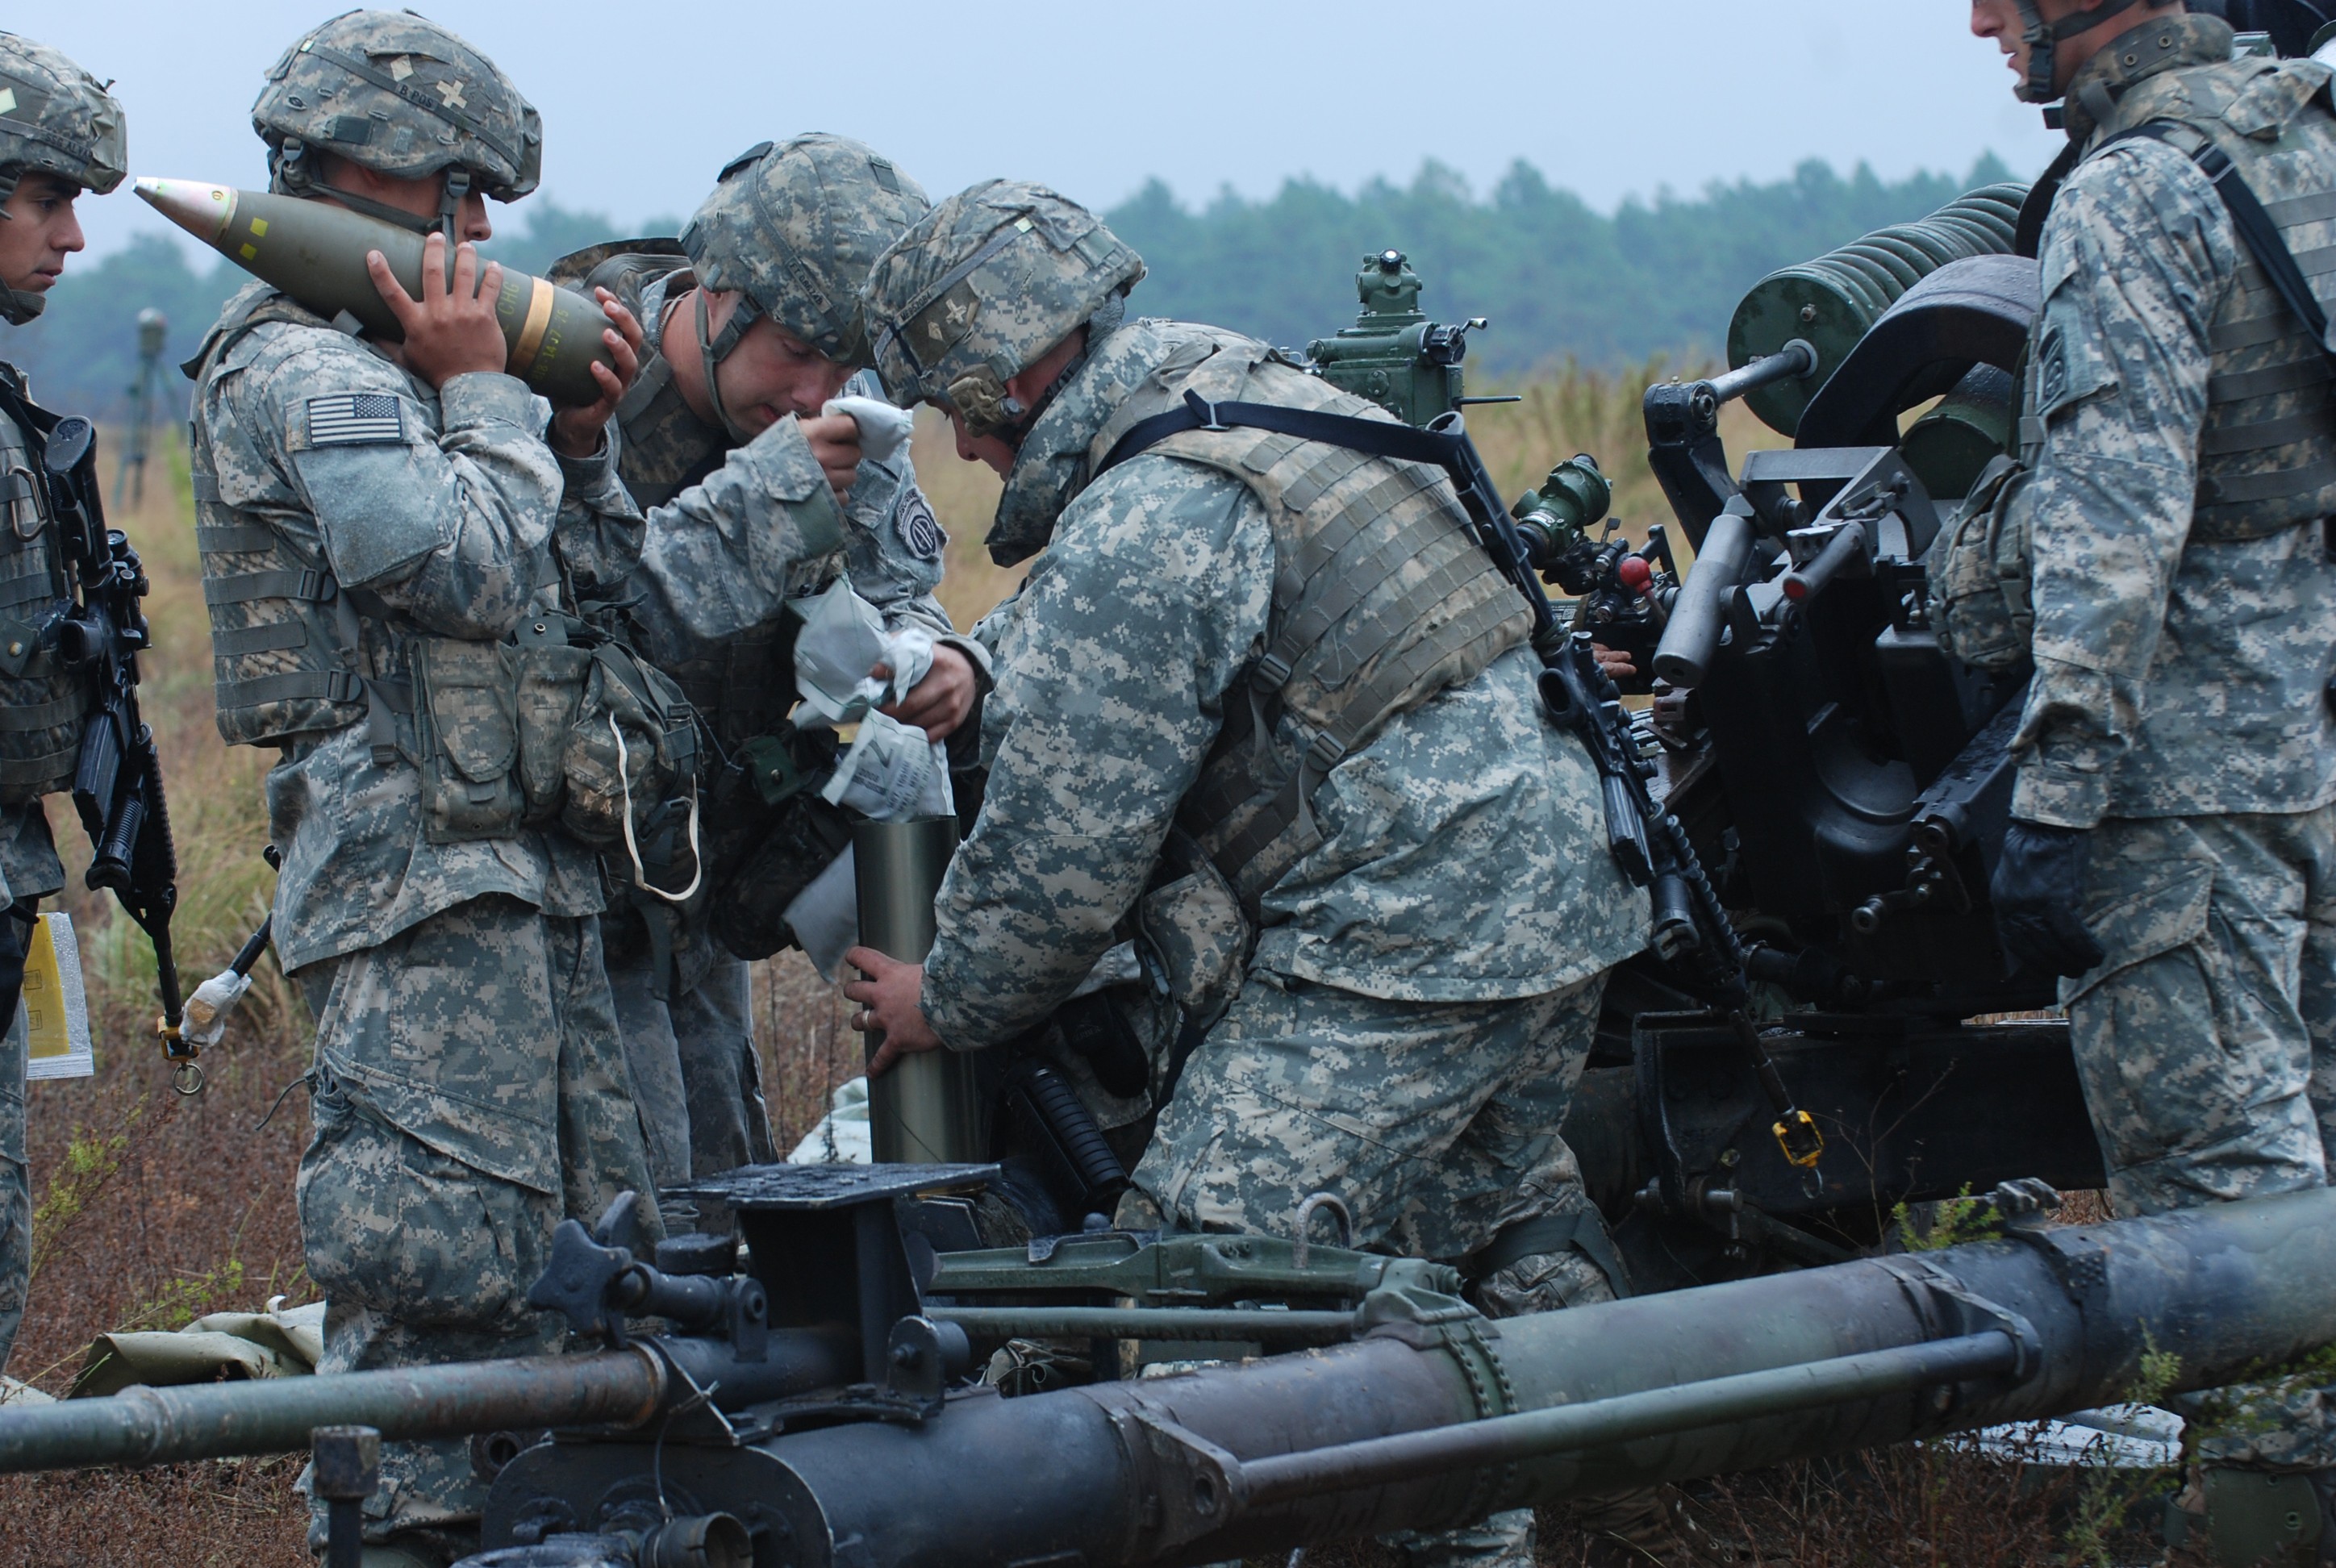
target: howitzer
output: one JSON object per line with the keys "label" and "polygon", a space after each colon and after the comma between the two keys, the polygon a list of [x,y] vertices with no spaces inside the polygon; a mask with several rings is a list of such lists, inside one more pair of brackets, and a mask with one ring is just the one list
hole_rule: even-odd
{"label": "howitzer", "polygon": [[79,598],[60,602],[38,629],[36,638],[84,682],[88,701],[73,785],[73,803],[93,846],[85,885],[110,891],[152,942],[162,1012],[157,1029],[182,1094],[200,1089],[199,1048],[181,1038],[182,1004],[170,929],[177,900],[177,864],[161,771],[152,733],[140,716],[137,655],[152,642],[141,603],[151,585],[125,533],[106,527],[96,469],[94,426],[83,417],[56,417],[24,401],[0,382],[0,411],[42,439],[42,475]]}
{"label": "howitzer", "polygon": [[[0,1472],[297,1449],[315,1428],[363,1422],[387,1438],[559,1429],[501,1463],[487,1503],[479,1568],[658,1563],[661,1528],[714,1544],[705,1560],[762,1568],[952,1568],[1197,1563],[1482,1517],[1488,1512],[2077,1409],[2123,1396],[2148,1351],[2173,1358],[2177,1388],[2205,1388],[2308,1354],[2336,1337],[2336,1193],[2312,1192],[2102,1225],[2047,1228],[2049,1194],[2029,1183],[1996,1194],[2010,1227],[2000,1239],[1491,1323],[1450,1293],[1457,1277],[1437,1266],[1264,1237],[1088,1234],[1007,1251],[964,1251],[982,1167],[754,1167],[705,1184],[738,1215],[753,1271],[732,1275],[727,1242],[672,1238],[652,1267],[567,1223],[536,1299],[611,1348],[572,1356],[131,1392],[0,1413]],[[1105,1373],[1212,1351],[1208,1339],[1319,1348],[1143,1378],[1114,1377],[1012,1398],[967,1377],[975,1346],[1034,1330],[1088,1337]]]}
{"label": "howitzer", "polygon": [[[1654,940],[1609,981],[1599,1039],[1565,1134],[1640,1284],[1660,1289],[1846,1256],[1878,1241],[1896,1208],[2024,1174],[2085,1188],[2104,1179],[2062,1022],[1966,1020],[2050,1007],[2049,980],[2006,973],[1984,891],[2007,807],[2019,678],[1993,678],[1943,656],[1923,618],[1922,557],[1939,528],[1939,498],[1958,497],[2010,429],[2010,371],[2034,307],[2033,264],[2012,257],[2021,188],[1994,187],[1763,281],[1737,310],[1726,373],[1647,392],[1650,462],[1697,557],[1681,582],[1660,525],[1639,550],[1595,531],[1609,501],[1602,472],[1579,458],[1501,511],[1466,430],[1457,338],[1425,322],[1412,270],[1367,258],[1358,326],[1316,345],[1318,374],[1426,427],[1377,437],[1389,454],[1446,467],[1488,550],[1533,606],[1550,711],[1573,727],[1598,764],[1616,858],[1654,896]],[[1721,411],[1744,399],[1800,445],[1748,456],[1738,473],[1718,433]],[[1668,683],[1652,714],[1633,714],[1584,643],[1618,648]],[[1900,437],[1899,415],[1934,397],[1938,405]],[[1548,604],[1532,575],[1573,597],[1571,610]]]}
{"label": "howitzer", "polygon": [[[2036,264],[2011,255],[2018,189],[1994,189],[1763,282],[1737,315],[1729,375],[1648,391],[1650,460],[1698,557],[1677,597],[1653,667],[1672,687],[1660,790],[1712,868],[1719,897],[1749,938],[1771,1044],[1829,1133],[1871,1173],[1866,1214],[2021,1167],[2068,1186],[2101,1180],[2061,1021],[1975,1025],[1972,1018],[2049,1008],[2056,998],[2050,977],[2011,972],[1996,944],[1986,888],[2010,807],[2010,755],[2026,672],[1990,676],[1943,654],[1927,621],[1923,562],[1943,517],[2010,431],[2011,377],[2037,305]],[[1682,1221],[1729,1232],[1724,1257],[1786,1256],[1812,1233],[1851,1245],[1871,1233],[1854,1194],[1837,1186],[1806,1208],[1729,1159],[1749,1118],[1750,1088],[1717,1086],[1725,1060],[1708,1021],[1648,1005],[1627,1021],[1641,1154],[1652,1169],[1624,1228],[1660,1231],[1680,1256]],[[1804,363],[1754,410],[1796,440],[1791,450],[1753,452],[1734,470],[1718,433],[1720,409],[1790,355]],[[1900,416],[1932,398],[1943,400],[1902,436]],[[1821,349],[1783,340],[1821,326]]]}

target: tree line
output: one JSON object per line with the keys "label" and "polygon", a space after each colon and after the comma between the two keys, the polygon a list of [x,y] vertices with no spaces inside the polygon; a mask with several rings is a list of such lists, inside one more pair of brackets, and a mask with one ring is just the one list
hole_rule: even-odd
{"label": "tree line", "polygon": [[[1133,300],[1137,312],[1211,322],[1296,348],[1353,321],[1354,277],[1365,256],[1392,247],[1406,250],[1427,285],[1422,306],[1436,319],[1489,317],[1492,330],[1471,337],[1470,364],[1482,374],[1512,380],[1568,359],[1605,367],[1670,354],[1691,359],[1716,355],[1738,297],[1762,277],[1884,225],[1926,215],[1971,188],[2011,177],[1991,155],[1961,178],[1931,172],[1884,181],[1862,164],[1847,176],[1814,159],[1780,181],[1715,183],[1692,197],[1666,192],[1603,215],[1522,160],[1484,197],[1452,170],[1430,161],[1406,186],[1377,180],[1350,195],[1316,181],[1292,179],[1264,200],[1228,192],[1195,209],[1154,180],[1105,217],[1145,258],[1150,273]],[[0,334],[0,355],[30,372],[36,397],[58,409],[118,418],[136,374],[136,315],[151,306],[167,316],[170,364],[194,354],[220,305],[247,278],[223,258],[200,268],[174,239],[145,234],[95,263],[70,267],[35,324]],[[488,248],[507,265],[540,271],[559,255],[620,234],[605,216],[539,197],[507,215],[507,231]],[[677,219],[643,225],[647,233],[676,233]]]}

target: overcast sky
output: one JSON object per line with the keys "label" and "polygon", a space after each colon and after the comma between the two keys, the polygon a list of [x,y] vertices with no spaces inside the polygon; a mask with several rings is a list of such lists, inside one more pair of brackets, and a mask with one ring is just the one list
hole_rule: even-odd
{"label": "overcast sky", "polygon": [[[1895,178],[1922,168],[1961,172],[1991,149],[2026,175],[2053,151],[2033,110],[2014,103],[1995,47],[1967,35],[1967,0],[1266,0],[1124,5],[1049,0],[641,4],[434,0],[419,7],[491,54],[543,112],[547,145],[542,189],[566,205],[600,209],[623,223],[692,209],[727,159],[761,139],[820,129],[868,140],[939,197],[987,175],[1038,179],[1101,208],[1158,175],[1190,202],[1227,187],[1257,197],[1299,175],[1349,190],[1377,175],[1406,181],[1430,157],[1456,167],[1482,191],[1521,157],[1601,209],[1666,188],[1689,194],[1713,180],[1774,179],[1810,156]],[[284,0],[80,0],[40,8],[35,34],[115,83],[128,112],[132,171],[258,185],[265,166],[247,114],[268,63],[328,7]],[[160,222],[124,190],[83,208],[98,250]]]}

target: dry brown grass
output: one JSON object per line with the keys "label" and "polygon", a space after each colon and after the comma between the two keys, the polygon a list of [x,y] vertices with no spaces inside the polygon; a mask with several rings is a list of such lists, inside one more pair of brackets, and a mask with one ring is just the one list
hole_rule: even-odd
{"label": "dry brown grass", "polygon": [[[306,1293],[291,1184],[307,1130],[305,1098],[295,1090],[263,1126],[272,1102],[306,1067],[309,1019],[294,989],[268,961],[224,1047],[206,1057],[210,1086],[198,1100],[175,1097],[152,1037],[151,967],[141,941],[107,903],[77,890],[64,899],[81,929],[97,1037],[96,1077],[33,1086],[30,1101],[39,1268],[12,1371],[53,1392],[63,1392],[92,1335],[115,1328],[178,1326],[203,1312]],[[269,893],[258,752],[221,747],[212,728],[208,652],[182,451],[167,440],[170,473],[135,513],[120,516],[151,563],[158,648],[147,665],[146,708],[163,745],[182,861],[180,949],[190,986],[222,964],[265,911]],[[2049,1495],[2020,1488],[2015,1468],[1937,1451],[1903,1450],[1854,1469],[1806,1467],[1733,1483],[1708,1494],[1714,1522],[1780,1563],[2036,1563],[2059,1561]],[[180,1466],[153,1471],[0,1478],[0,1568],[151,1564],[303,1568],[305,1511],[290,1490],[297,1458]],[[1522,406],[1478,409],[1471,421],[1496,476],[1512,492],[1535,483],[1553,461],[1591,450],[1617,482],[1617,511],[1635,526],[1668,514],[1641,456],[1637,399],[1660,365],[1621,377],[1575,372],[1526,387]],[[857,1072],[861,1055],[839,995],[793,954],[757,968],[755,997],[774,1136],[784,1152],[818,1119],[836,1082]],[[964,626],[1020,580],[989,562],[980,545],[998,489],[994,475],[955,459],[945,427],[928,416],[917,432],[918,469],[952,539],[942,599]],[[1554,1514],[1544,1530],[1544,1561],[1579,1563],[1586,1543]],[[52,813],[76,881],[85,849],[63,802]],[[1736,446],[1776,441],[1735,410],[1727,431]],[[1317,1568],[1387,1560],[1364,1551],[1315,1554]]]}

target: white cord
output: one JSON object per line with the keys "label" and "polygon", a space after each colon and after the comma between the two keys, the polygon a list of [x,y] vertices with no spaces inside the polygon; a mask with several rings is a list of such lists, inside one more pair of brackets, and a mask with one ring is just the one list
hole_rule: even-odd
{"label": "white cord", "polygon": [[686,837],[695,872],[689,887],[676,894],[657,888],[647,880],[638,851],[632,821],[628,773],[628,753],[614,713],[607,716],[618,750],[619,783],[623,806],[622,820],[624,839],[634,874],[636,886],[667,902],[677,905],[686,902],[698,890],[704,873],[698,842],[698,804],[694,788],[688,802]]}

